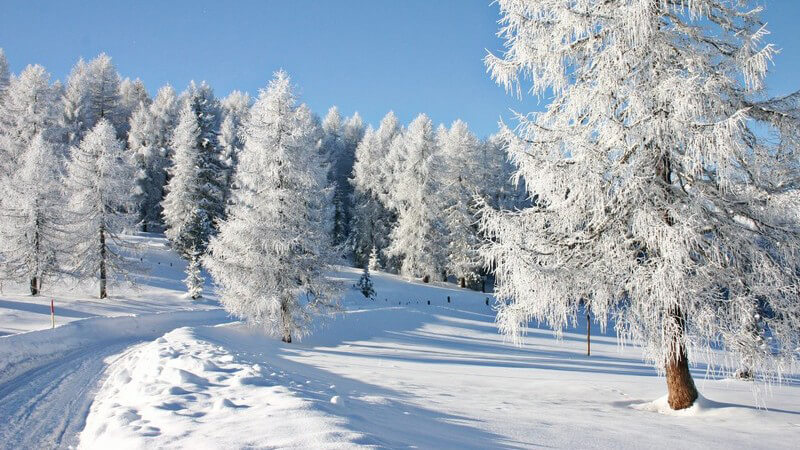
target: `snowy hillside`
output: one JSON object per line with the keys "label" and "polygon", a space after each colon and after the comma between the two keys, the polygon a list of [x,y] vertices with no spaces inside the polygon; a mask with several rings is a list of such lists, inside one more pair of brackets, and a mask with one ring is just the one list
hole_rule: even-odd
{"label": "snowy hillside", "polygon": [[[198,306],[180,295],[180,270],[170,253],[159,248],[160,239],[147,239],[153,249],[143,257],[156,262],[146,285],[102,302],[82,300],[80,288],[71,291],[72,308],[88,315],[120,315],[160,304],[160,314],[78,320],[53,330],[43,330],[0,338],[0,415],[5,425],[0,431],[0,448],[78,445],[83,448],[218,448],[271,447],[318,448],[372,446],[383,448],[513,448],[542,446],[608,448],[669,448],[678,438],[690,449],[715,445],[770,448],[792,448],[800,431],[800,384],[792,382],[759,396],[769,410],[759,409],[748,382],[704,379],[705,369],[702,365],[693,370],[704,399],[678,418],[651,412],[640,406],[665,394],[664,380],[642,362],[637,348],[618,349],[613,337],[601,336],[599,329],[592,329],[592,357],[586,357],[585,328],[574,329],[557,342],[549,330],[531,329],[522,347],[511,346],[496,330],[493,311],[483,294],[446,285],[427,285],[384,273],[372,274],[378,299],[368,300],[352,287],[346,292],[345,311],[317,326],[312,337],[287,345],[230,320],[221,310],[175,312]],[[359,270],[343,268],[335,275],[350,286],[359,278]],[[0,325],[9,330],[15,326],[7,314]],[[101,304],[115,306],[103,311]]]}

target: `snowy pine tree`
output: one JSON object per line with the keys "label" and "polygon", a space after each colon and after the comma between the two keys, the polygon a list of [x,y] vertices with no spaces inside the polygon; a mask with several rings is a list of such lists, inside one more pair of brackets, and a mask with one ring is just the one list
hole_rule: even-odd
{"label": "snowy pine tree", "polygon": [[234,91],[222,101],[223,113],[224,118],[220,127],[219,139],[220,153],[220,158],[224,173],[224,204],[228,205],[231,193],[233,177],[238,161],[238,155],[243,146],[242,135],[242,128],[247,119],[249,113],[250,101],[250,95],[238,91]]}
{"label": "snowy pine tree", "polygon": [[92,129],[102,119],[106,119],[114,126],[118,136],[123,137],[128,125],[128,119],[122,106],[120,92],[120,77],[112,63],[111,58],[103,53],[88,63],[80,59],[73,68],[68,78],[63,101],[64,108],[63,117],[63,125],[67,133],[67,144],[71,146],[77,145],[88,131]]}
{"label": "snowy pine tree", "polygon": [[773,110],[774,102],[756,103],[775,47],[761,42],[766,33],[753,2],[710,0],[687,2],[565,2],[558,0],[500,0],[502,30],[508,48],[502,58],[491,55],[486,60],[493,79],[520,94],[524,80],[532,80],[534,95],[554,95],[545,112],[519,116],[518,138],[511,139],[509,153],[536,204],[519,212],[502,213],[486,208],[483,225],[491,240],[485,255],[496,267],[500,305],[498,320],[503,331],[517,336],[531,320],[544,321],[560,331],[577,316],[582,299],[602,324],[613,316],[619,337],[642,343],[647,358],[666,372],[669,405],[674,409],[691,407],[698,395],[688,368],[691,356],[725,347],[731,360],[722,370],[736,370],[744,361],[757,376],[778,376],[798,360],[800,317],[797,265],[799,242],[796,146],[773,146],[751,127],[751,117],[785,129],[787,116]]}
{"label": "snowy pine tree", "polygon": [[61,186],[63,163],[61,156],[55,145],[44,139],[42,133],[38,133],[28,144],[20,158],[16,169],[3,189],[4,195],[0,202],[0,266],[4,278],[29,281],[31,295],[37,295],[41,290],[45,277],[56,275],[59,271],[59,261],[63,247],[63,224]]}
{"label": "snowy pine tree", "polygon": [[205,263],[220,289],[222,303],[227,310],[287,342],[306,333],[314,311],[336,307],[340,287],[325,276],[333,257],[328,233],[322,219],[324,203],[330,196],[325,193],[326,175],[316,144],[316,122],[306,105],[297,106],[287,73],[280,71],[261,94],[252,109],[245,128],[245,143],[235,177],[236,194],[218,234],[212,241]]}
{"label": "snowy pine tree", "polygon": [[381,265],[380,261],[379,254],[377,247],[373,247],[370,253],[367,265],[370,271],[376,271],[381,270]]}
{"label": "snowy pine tree", "polygon": [[374,300],[376,295],[374,288],[373,283],[370,276],[370,270],[368,266],[364,266],[363,272],[356,285],[356,286],[362,294],[366,298]]}
{"label": "snowy pine tree", "polygon": [[128,77],[120,82],[119,86],[120,102],[119,106],[120,112],[120,125],[121,123],[120,135],[123,139],[127,140],[133,114],[143,105],[147,108],[151,104],[151,100],[143,82],[139,79],[131,80]]}
{"label": "snowy pine tree", "polygon": [[402,165],[392,195],[398,214],[397,223],[391,233],[391,243],[387,250],[387,256],[401,258],[401,273],[407,276],[421,277],[426,281],[441,275],[444,271],[445,257],[443,237],[443,225],[440,220],[439,173],[441,166],[436,138],[431,120],[424,114],[420,114],[410,125],[399,142],[394,142],[402,148],[395,151],[402,154]]}
{"label": "snowy pine tree", "polygon": [[69,229],[67,241],[73,269],[76,275],[83,277],[98,277],[100,298],[107,298],[107,283],[114,275],[125,276],[130,272],[131,264],[124,257],[121,250],[130,246],[121,239],[121,233],[133,225],[135,219],[130,212],[130,196],[134,189],[134,169],[125,152],[122,144],[116,137],[116,130],[108,120],[102,119],[85,136],[80,145],[72,150],[68,165],[65,186],[70,196],[68,211]]}

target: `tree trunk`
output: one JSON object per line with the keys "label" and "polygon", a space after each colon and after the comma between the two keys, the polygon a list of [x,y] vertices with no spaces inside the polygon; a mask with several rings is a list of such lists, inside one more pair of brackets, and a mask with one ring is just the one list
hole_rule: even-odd
{"label": "tree trunk", "polygon": [[670,346],[667,360],[665,364],[666,372],[666,378],[668,389],[668,403],[673,410],[678,410],[691,407],[698,397],[698,393],[689,370],[688,359],[686,352],[686,348],[682,341],[685,325],[685,319],[680,309],[676,308],[669,313],[669,320],[672,320],[675,327],[676,333]]}
{"label": "tree trunk", "polygon": [[100,294],[99,298],[103,299],[107,297],[106,285],[107,281],[106,264],[106,246],[104,229],[101,225],[100,232]]}
{"label": "tree trunk", "polygon": [[284,327],[282,341],[286,343],[291,343],[292,341],[291,334],[291,330],[287,305],[284,303],[281,307],[281,311],[283,326]]}
{"label": "tree trunk", "polygon": [[459,281],[459,285],[461,288],[465,288],[466,286],[466,281],[465,277],[460,277]]}
{"label": "tree trunk", "polygon": [[587,306],[586,310],[587,326],[587,356],[591,356],[591,346],[590,342],[591,338],[591,330],[590,309],[588,305]]}
{"label": "tree trunk", "polygon": [[422,279],[423,283],[429,283],[430,279],[430,277],[429,275],[425,275]]}
{"label": "tree trunk", "polygon": [[30,287],[31,295],[34,296],[38,295],[39,291],[38,286],[37,279],[36,275],[30,279]]}

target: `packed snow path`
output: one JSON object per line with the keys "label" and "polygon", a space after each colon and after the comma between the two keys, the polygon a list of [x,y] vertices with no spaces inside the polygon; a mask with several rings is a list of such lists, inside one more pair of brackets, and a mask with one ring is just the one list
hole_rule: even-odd
{"label": "packed snow path", "polygon": [[174,328],[184,325],[199,325],[219,323],[229,320],[222,310],[166,313],[135,317],[95,318],[74,322],[56,329],[21,334],[0,338],[0,443],[2,449],[75,447],[99,383],[109,363],[122,356],[138,343],[151,340]]}

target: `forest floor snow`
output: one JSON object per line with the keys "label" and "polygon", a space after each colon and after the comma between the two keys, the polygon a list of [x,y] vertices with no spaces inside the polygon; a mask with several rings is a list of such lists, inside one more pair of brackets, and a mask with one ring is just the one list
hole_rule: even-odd
{"label": "forest floor snow", "polygon": [[[603,448],[704,448],[713,446],[761,448],[795,448],[800,432],[800,386],[791,381],[756,399],[749,382],[706,378],[702,363],[693,371],[703,396],[693,408],[679,415],[660,414],[665,383],[652,368],[642,362],[636,347],[619,348],[615,339],[592,329],[592,356],[586,357],[585,326],[566,333],[561,341],[554,340],[550,330],[531,328],[521,348],[510,344],[497,332],[492,307],[485,304],[486,294],[440,285],[422,284],[386,274],[372,274],[378,298],[366,301],[355,288],[347,292],[345,312],[327,321],[300,343],[284,344],[240,323],[181,328],[140,347],[114,362],[92,408],[80,440],[81,447],[149,448],[156,447],[232,448],[328,448],[372,446],[382,448],[526,448],[538,447]],[[336,275],[352,286],[361,274],[355,269],[343,269]]]}

